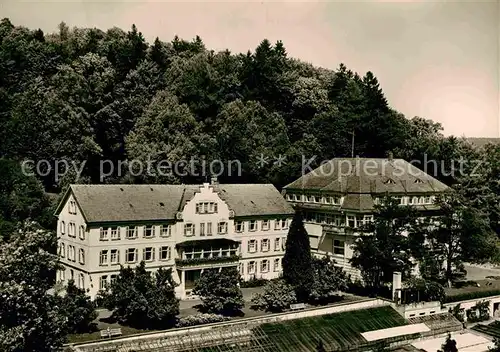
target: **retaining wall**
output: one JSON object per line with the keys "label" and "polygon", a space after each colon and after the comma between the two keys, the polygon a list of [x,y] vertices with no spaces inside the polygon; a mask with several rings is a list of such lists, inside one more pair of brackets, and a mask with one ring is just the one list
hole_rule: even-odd
{"label": "retaining wall", "polygon": [[67,345],[67,347],[71,347],[76,351],[92,351],[118,344],[126,342],[128,343],[136,341],[138,343],[144,340],[148,340],[163,339],[170,336],[180,335],[188,333],[191,334],[210,330],[217,327],[249,323],[258,324],[298,319],[316,316],[327,315],[335,313],[386,306],[390,306],[392,303],[384,299],[374,298],[372,299],[366,299],[354,302],[341,303],[329,306],[317,308],[311,308],[295,312],[289,312],[273,314],[257,317],[238,319],[231,321],[208,324],[198,326],[183,328],[171,329],[158,332],[145,333],[110,339],[88,343],[82,343]]}

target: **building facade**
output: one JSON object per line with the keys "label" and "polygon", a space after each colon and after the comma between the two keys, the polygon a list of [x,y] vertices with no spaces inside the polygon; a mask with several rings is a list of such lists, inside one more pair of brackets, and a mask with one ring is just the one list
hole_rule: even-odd
{"label": "building facade", "polygon": [[147,270],[152,271],[162,268],[172,268],[174,280],[180,285],[176,288],[177,296],[182,299],[189,297],[195,282],[205,270],[234,266],[238,268],[244,280],[255,278],[273,279],[281,274],[281,260],[284,253],[286,238],[294,211],[274,186],[269,184],[246,184],[220,185],[214,182],[201,185],[72,185],[65,194],[56,212],[58,219],[57,231],[60,261],[64,269],[58,272],[57,279],[64,284],[72,278],[78,287],[85,289],[93,299],[117,277],[121,265],[133,267],[144,260]]}
{"label": "building facade", "polygon": [[403,205],[412,205],[417,209],[422,217],[434,215],[438,208],[434,203],[436,196],[448,189],[446,185],[402,159],[335,158],[324,164],[284,187],[282,194],[291,205],[299,207],[304,212],[305,227],[309,235],[312,251],[318,255],[330,255],[344,270],[355,278],[360,276],[359,271],[351,267],[349,261],[353,255],[353,245],[360,233],[359,228],[374,218],[374,207],[387,195],[394,197]]}

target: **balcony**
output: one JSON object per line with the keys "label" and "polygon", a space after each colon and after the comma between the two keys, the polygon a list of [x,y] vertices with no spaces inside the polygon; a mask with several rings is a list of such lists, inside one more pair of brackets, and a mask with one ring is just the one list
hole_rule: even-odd
{"label": "balcony", "polygon": [[186,241],[177,245],[178,257],[175,262],[178,267],[197,266],[213,264],[224,264],[239,261],[240,257],[239,242],[228,239],[214,239],[212,240]]}
{"label": "balcony", "polygon": [[241,256],[239,255],[233,254],[228,256],[221,256],[201,257],[181,258],[175,259],[176,266],[181,267],[186,267],[199,266],[217,264],[223,264],[236,263],[240,260]]}

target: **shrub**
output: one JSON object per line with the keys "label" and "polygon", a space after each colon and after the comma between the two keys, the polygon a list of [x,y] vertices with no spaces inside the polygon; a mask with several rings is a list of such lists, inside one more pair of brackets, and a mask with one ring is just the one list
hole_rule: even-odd
{"label": "shrub", "polygon": [[463,307],[462,309],[460,304],[458,304],[452,308],[449,309],[450,313],[459,321],[463,323],[464,322],[465,312]]}
{"label": "shrub", "polygon": [[261,287],[266,285],[269,281],[269,280],[261,278],[253,278],[247,281],[241,281],[240,286],[242,288],[248,288]]}
{"label": "shrub", "polygon": [[251,300],[254,307],[255,308],[271,312],[280,312],[289,308],[289,306],[297,301],[294,287],[288,284],[282,279],[275,279],[267,283],[262,294],[258,293],[253,296]]}
{"label": "shrub", "polygon": [[470,309],[466,311],[467,317],[468,322],[478,322],[488,320],[490,316],[489,311],[489,306],[490,302],[488,301],[482,301],[477,303],[475,306]]}
{"label": "shrub", "polygon": [[415,303],[420,301],[424,302],[435,301],[443,301],[445,294],[444,287],[440,284],[436,282],[426,280],[419,278],[413,278],[405,282],[405,287],[402,293],[402,304],[408,304]]}
{"label": "shrub", "polygon": [[444,298],[444,303],[449,303],[467,300],[483,298],[498,295],[500,295],[500,289],[492,289],[494,290],[482,291],[468,292],[456,294],[457,295],[449,295]]}
{"label": "shrub", "polygon": [[222,315],[216,314],[202,313],[189,316],[180,318],[177,323],[175,327],[186,327],[198,325],[214,323],[226,321],[230,320],[230,318]]}
{"label": "shrub", "polygon": [[85,333],[95,331],[97,325],[94,321],[98,315],[93,304],[90,299],[90,298],[83,289],[76,287],[73,280],[69,280],[66,290],[66,294],[62,299],[62,310],[68,318],[68,328],[71,333]]}
{"label": "shrub", "polygon": [[216,270],[209,270],[204,273],[196,283],[193,292],[201,297],[202,303],[202,312],[229,315],[233,315],[239,312],[244,305],[243,295],[239,286],[240,276],[239,271],[233,267],[222,268],[220,272]]}
{"label": "shrub", "polygon": [[153,275],[145,269],[145,263],[141,262],[135,269],[122,267],[118,276],[111,286],[109,292],[100,294],[100,298],[107,309],[113,310],[112,317],[117,320],[120,324],[141,328],[156,328],[161,329],[170,327],[176,322],[176,316],[179,312],[179,301],[175,296],[175,288],[176,284],[172,278],[172,273],[171,269],[165,270],[161,268]]}
{"label": "shrub", "polygon": [[314,258],[313,261],[314,282],[309,299],[314,303],[325,304],[342,298],[341,291],[345,291],[347,289],[348,277],[342,268],[335,266],[335,261],[327,256],[320,258]]}

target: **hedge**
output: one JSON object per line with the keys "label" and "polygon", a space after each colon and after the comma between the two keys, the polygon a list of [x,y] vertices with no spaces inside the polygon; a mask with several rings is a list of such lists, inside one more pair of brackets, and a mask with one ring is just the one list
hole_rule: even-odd
{"label": "hedge", "polygon": [[227,321],[231,318],[216,314],[211,314],[201,313],[197,314],[180,318],[177,323],[175,327],[186,327],[200,325],[213,323]]}
{"label": "hedge", "polygon": [[500,289],[492,289],[494,290],[481,291],[467,292],[461,293],[454,295],[448,295],[444,298],[444,302],[442,303],[449,303],[467,300],[477,299],[498,295],[500,295]]}

